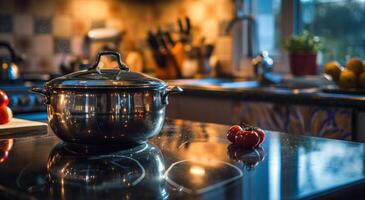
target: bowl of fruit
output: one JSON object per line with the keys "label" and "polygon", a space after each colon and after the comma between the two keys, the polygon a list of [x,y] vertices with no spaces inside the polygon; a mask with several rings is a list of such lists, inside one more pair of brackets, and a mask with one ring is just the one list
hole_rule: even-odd
{"label": "bowl of fruit", "polygon": [[361,59],[357,58],[351,58],[343,67],[336,61],[332,61],[325,64],[325,72],[324,77],[331,81],[336,85],[333,86],[325,87],[324,90],[325,92],[348,93],[358,93],[365,94],[365,64]]}

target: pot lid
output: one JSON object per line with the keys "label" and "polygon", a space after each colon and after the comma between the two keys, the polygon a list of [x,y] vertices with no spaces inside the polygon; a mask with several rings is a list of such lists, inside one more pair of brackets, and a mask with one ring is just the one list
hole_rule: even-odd
{"label": "pot lid", "polygon": [[[80,71],[65,75],[61,77],[52,80],[47,83],[46,87],[52,88],[75,89],[108,88],[132,89],[143,88],[158,88],[168,86],[165,82],[161,80],[147,75],[142,73],[135,72],[131,72],[129,68],[125,64],[121,62],[121,57],[119,53],[110,51],[105,51],[98,53],[96,63],[91,67],[89,69]],[[101,57],[101,56],[110,55],[115,56],[119,67],[119,69],[101,69],[98,67]]]}

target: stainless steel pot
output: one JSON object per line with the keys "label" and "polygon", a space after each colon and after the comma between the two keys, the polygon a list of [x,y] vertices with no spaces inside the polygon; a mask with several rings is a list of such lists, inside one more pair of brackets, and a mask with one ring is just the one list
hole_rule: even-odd
{"label": "stainless steel pot", "polygon": [[[130,72],[128,67],[120,61],[120,53],[107,51],[98,54],[96,62],[92,67],[87,70],[72,73],[52,80],[46,83],[44,88],[33,88],[31,91],[42,94],[46,97],[48,120],[51,128],[57,136],[66,142],[88,144],[121,144],[140,143],[144,142],[149,138],[159,133],[163,125],[165,114],[165,108],[168,103],[168,94],[179,92],[183,90],[178,87],[168,87],[166,83],[158,79],[146,75],[142,73]],[[99,65],[101,57],[107,55],[115,56],[120,70],[112,69],[99,69]]]}

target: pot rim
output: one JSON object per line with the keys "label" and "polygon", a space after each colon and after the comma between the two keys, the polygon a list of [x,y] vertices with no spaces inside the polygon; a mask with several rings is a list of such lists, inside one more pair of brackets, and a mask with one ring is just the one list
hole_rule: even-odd
{"label": "pot rim", "polygon": [[168,88],[168,85],[150,86],[152,85],[140,85],[136,87],[137,86],[107,86],[103,87],[99,86],[62,86],[56,87],[49,85],[45,85],[44,88],[49,91],[52,90],[52,91],[59,90],[63,90],[67,91],[72,90],[81,91],[94,90],[98,91],[103,90],[119,90],[123,91],[123,90],[127,91],[140,90],[162,90]]}

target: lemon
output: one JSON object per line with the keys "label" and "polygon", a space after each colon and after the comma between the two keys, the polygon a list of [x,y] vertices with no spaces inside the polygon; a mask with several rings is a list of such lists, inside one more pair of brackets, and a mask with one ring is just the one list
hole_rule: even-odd
{"label": "lemon", "polygon": [[332,61],[326,64],[325,65],[325,73],[331,76],[333,80],[333,81],[338,82],[340,75],[342,69],[341,68],[340,64],[336,61]]}
{"label": "lemon", "polygon": [[356,84],[357,78],[354,72],[350,70],[346,69],[343,69],[341,73],[339,78],[339,82],[338,83],[341,88],[355,88],[356,86]]}
{"label": "lemon", "polygon": [[352,58],[347,62],[346,67],[346,68],[354,72],[356,74],[354,75],[359,75],[363,72],[364,68],[364,66],[361,60],[357,58]]}

